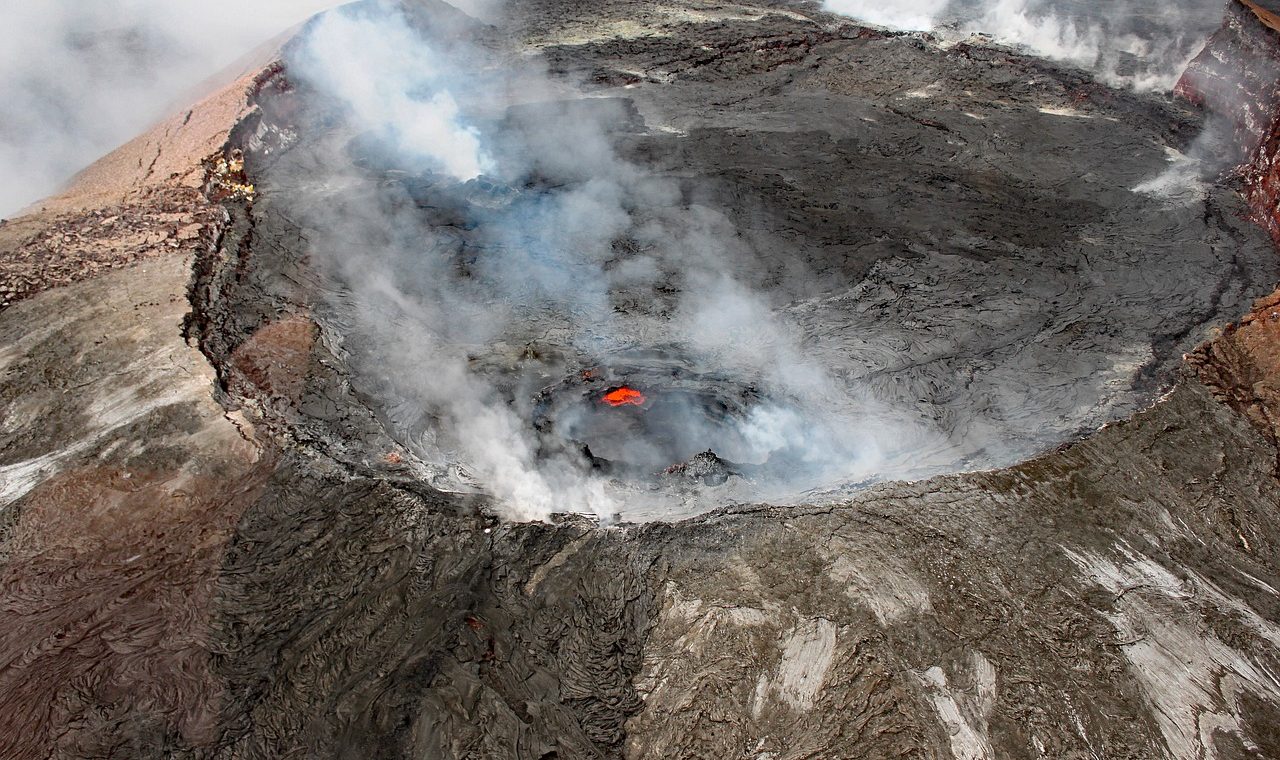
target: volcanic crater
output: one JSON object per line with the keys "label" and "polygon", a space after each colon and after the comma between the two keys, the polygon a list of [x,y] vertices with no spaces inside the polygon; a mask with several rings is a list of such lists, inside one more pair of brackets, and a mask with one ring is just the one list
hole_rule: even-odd
{"label": "volcanic crater", "polygon": [[[1187,105],[1098,86],[1085,74],[988,48],[946,48],[919,36],[885,34],[821,17],[770,13],[767,28],[743,20],[695,27],[708,59],[673,59],[667,32],[536,48],[547,70],[517,65],[522,42],[448,10],[390,11],[375,5],[347,11],[365,24],[401,23],[415,43],[443,58],[466,133],[488,155],[483,174],[453,178],[438,161],[403,148],[403,125],[369,123],[309,64],[316,55],[306,34],[290,44],[282,70],[265,83],[254,122],[241,141],[257,196],[245,214],[244,275],[219,309],[307,310],[340,356],[338,371],[438,487],[486,491],[498,480],[546,478],[570,509],[591,512],[595,503],[626,519],[679,518],[734,501],[828,499],[869,483],[1011,464],[1134,413],[1169,388],[1181,356],[1271,288],[1280,273],[1270,243],[1243,216],[1238,195],[1219,186],[1191,196],[1135,190],[1167,169],[1171,149],[1184,148],[1202,127],[1202,115]],[[787,403],[764,421],[708,385],[677,405],[672,391],[608,417],[595,407],[548,427],[544,388],[607,362],[611,354],[669,349],[691,367],[685,386],[705,376]],[[742,466],[785,461],[787,466],[733,468],[743,487],[628,512],[629,487],[611,476],[623,471],[660,472],[704,450]],[[464,440],[476,415],[503,417],[488,440]],[[525,24],[551,11],[530,4],[510,11]],[[350,440],[349,431],[319,425],[315,434]],[[598,486],[605,501],[573,495]]]}
{"label": "volcanic crater", "polygon": [[86,170],[65,193],[0,228],[5,276],[22,285],[0,313],[0,757],[808,758],[1280,758],[1280,301],[1274,233],[1280,125],[1280,41],[1268,3],[1236,0],[1174,95],[1112,87],[1095,74],[978,39],[873,28],[801,0],[510,0],[487,22],[437,0],[363,1],[313,20],[232,83]]}

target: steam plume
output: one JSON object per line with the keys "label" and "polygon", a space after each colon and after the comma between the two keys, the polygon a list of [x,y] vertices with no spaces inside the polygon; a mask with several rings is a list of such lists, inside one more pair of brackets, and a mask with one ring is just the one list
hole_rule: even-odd
{"label": "steam plume", "polygon": [[1222,5],[1189,0],[1158,2],[1151,0],[1073,0],[1065,3],[1046,0],[933,0],[923,3],[878,3],[865,0],[826,0],[827,9],[876,25],[905,30],[932,30],[941,33],[985,34],[1004,44],[1024,47],[1034,54],[1091,70],[1106,83],[1142,91],[1172,89],[1186,64],[1221,21]]}
{"label": "steam plume", "polygon": [[[734,277],[744,245],[732,224],[720,211],[683,200],[676,182],[646,172],[615,154],[610,133],[638,126],[625,101],[584,98],[534,71],[502,69],[484,51],[456,41],[466,29],[424,38],[419,23],[390,3],[370,3],[331,13],[317,23],[290,62],[290,73],[339,108],[344,123],[338,144],[369,147],[367,152],[441,198],[479,198],[467,213],[482,217],[479,226],[460,237],[427,223],[398,187],[370,186],[355,166],[336,159],[324,189],[287,194],[292,214],[307,226],[315,255],[340,287],[328,307],[365,389],[385,402],[392,424],[420,458],[442,472],[461,462],[464,477],[494,494],[514,517],[534,518],[559,510],[610,514],[625,508],[626,493],[592,473],[578,452],[547,451],[530,427],[532,397],[540,384],[638,347],[659,347],[701,369],[765,391],[765,400],[740,421],[736,454],[760,463],[785,450],[794,460],[792,487],[867,477],[880,465],[880,442],[870,430],[891,431],[904,445],[934,433],[908,421],[888,421],[893,411],[838,385],[820,362],[806,357],[801,338],[765,296]],[[655,290],[661,284],[678,294],[670,305],[631,308],[621,322],[612,299],[619,289]],[[525,102],[511,103],[490,94],[520,92]],[[625,239],[636,252],[619,257],[615,246]],[[330,191],[364,183],[361,192]]]}

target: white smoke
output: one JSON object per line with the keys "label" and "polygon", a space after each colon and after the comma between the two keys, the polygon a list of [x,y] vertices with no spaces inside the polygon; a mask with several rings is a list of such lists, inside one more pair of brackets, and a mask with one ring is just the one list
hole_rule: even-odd
{"label": "white smoke", "polygon": [[854,18],[874,25],[903,30],[928,30],[933,28],[940,13],[948,6],[948,0],[922,0],[918,2],[885,2],[885,0],[826,0],[825,6],[828,10]]}
{"label": "white smoke", "polygon": [[1102,33],[1099,26],[1086,20],[1064,17],[1055,12],[1036,12],[1031,9],[1028,0],[993,0],[984,9],[981,17],[966,26],[969,31],[986,33],[1000,41],[1025,46],[1038,54],[1051,59],[1071,62],[1080,65],[1091,65],[1097,61],[1102,47]]}
{"label": "white smoke", "polygon": [[1212,166],[1206,159],[1196,143],[1186,154],[1169,148],[1168,155],[1169,165],[1162,173],[1140,183],[1133,188],[1134,192],[1170,199],[1197,203],[1210,191],[1210,186],[1206,180]]}
{"label": "white smoke", "polygon": [[[610,515],[618,510],[600,482],[584,475],[574,461],[540,458],[528,427],[528,410],[516,404],[484,374],[471,370],[471,358],[509,337],[506,326],[527,324],[528,316],[512,312],[524,306],[541,307],[572,299],[564,278],[573,270],[565,247],[599,247],[598,237],[611,234],[607,219],[621,215],[610,188],[589,187],[548,200],[532,216],[501,226],[497,241],[509,255],[479,262],[474,282],[458,276],[447,245],[415,219],[397,214],[381,196],[358,197],[351,206],[325,208],[316,252],[350,291],[343,304],[352,308],[357,322],[349,329],[356,369],[392,405],[391,416],[419,455],[438,464],[462,463],[472,478],[497,499],[514,519],[536,519],[561,510]],[[431,47],[392,5],[367,4],[359,9],[333,12],[316,24],[289,63],[291,74],[344,107],[347,130],[377,139],[378,151],[391,153],[398,165],[464,180],[500,170],[493,153],[465,113],[459,99],[478,90],[479,76],[463,61],[473,54],[461,43],[446,51]],[[337,162],[329,169],[336,174],[344,170]],[[560,244],[538,245],[545,238]]]}
{"label": "white smoke", "polygon": [[[483,245],[459,273],[457,243],[424,221],[391,190],[290,199],[310,208],[290,214],[305,221],[316,257],[344,287],[332,306],[336,319],[355,319],[340,331],[365,390],[386,402],[393,425],[421,459],[442,468],[460,462],[471,479],[498,498],[513,517],[529,519],[564,510],[610,515],[626,509],[626,494],[591,472],[579,452],[544,452],[530,425],[532,392],[549,376],[582,368],[579,361],[606,361],[616,351],[665,345],[700,368],[762,390],[766,401],[749,411],[724,451],[756,464],[785,452],[798,478],[845,482],[867,477],[880,465],[878,434],[888,430],[904,442],[929,432],[888,419],[893,413],[835,383],[821,363],[806,357],[801,336],[762,294],[734,278],[744,246],[733,224],[718,210],[682,201],[676,181],[651,175],[614,153],[609,124],[629,118],[615,101],[582,99],[522,64],[519,71],[497,73],[483,53],[464,44],[465,28],[428,43],[415,24],[391,4],[370,4],[329,14],[289,61],[290,75],[341,106],[347,132],[358,141],[374,136],[397,165],[428,169],[431,184],[450,174],[459,192],[482,192],[491,185],[519,195],[510,205],[493,202],[475,233]],[[632,310],[620,324],[610,294],[652,290],[662,281],[677,293],[670,310]],[[575,351],[578,358],[521,359],[549,333],[552,350]],[[335,158],[331,188],[371,181]],[[619,260],[613,244],[626,237],[640,250]],[[522,102],[510,103],[492,93],[520,93]],[[700,422],[690,418],[688,434],[695,438]],[[481,173],[484,180],[456,185]]]}
{"label": "white smoke", "polygon": [[450,86],[457,79],[432,50],[420,44],[408,27],[335,13],[325,15],[310,33],[303,58],[298,61],[317,86],[348,105],[354,125],[375,132],[408,159],[429,161],[433,167],[461,180],[475,178],[491,167],[491,159],[482,151],[477,130],[465,125]]}
{"label": "white smoke", "polygon": [[984,35],[1001,44],[1023,48],[1034,55],[1088,69],[1109,85],[1144,91],[1166,91],[1172,89],[1183,70],[1221,20],[1222,5],[1186,0],[1158,3],[1148,0],[1104,0],[1053,3],[1046,0],[933,0],[922,5],[906,2],[870,2],[866,0],[826,0],[825,8],[871,24],[896,29]]}

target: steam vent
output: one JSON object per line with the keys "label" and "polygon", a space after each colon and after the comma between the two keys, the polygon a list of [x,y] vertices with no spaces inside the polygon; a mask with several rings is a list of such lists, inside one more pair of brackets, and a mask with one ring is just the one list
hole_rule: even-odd
{"label": "steam vent", "polygon": [[1233,0],[1186,43],[1165,85],[1139,81],[1144,57],[1055,58],[943,18],[920,32],[868,25],[848,3],[795,0],[512,0],[459,9],[438,0],[364,0],[317,16],[223,78],[221,87],[84,170],[62,191],[0,226],[0,758],[550,758],[1220,760],[1280,758],[1280,31],[1280,3]]}

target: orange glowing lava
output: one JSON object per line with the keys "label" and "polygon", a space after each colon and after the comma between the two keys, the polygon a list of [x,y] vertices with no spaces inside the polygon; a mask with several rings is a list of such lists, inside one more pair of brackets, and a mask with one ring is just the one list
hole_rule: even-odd
{"label": "orange glowing lava", "polygon": [[624,386],[604,395],[601,400],[610,406],[617,407],[627,405],[642,406],[646,401],[646,397],[640,391]]}

